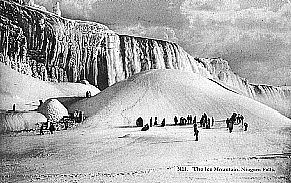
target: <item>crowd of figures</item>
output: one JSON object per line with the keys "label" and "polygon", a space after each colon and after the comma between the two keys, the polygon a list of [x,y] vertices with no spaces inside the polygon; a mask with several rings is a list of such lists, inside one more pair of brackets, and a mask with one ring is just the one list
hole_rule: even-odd
{"label": "crowd of figures", "polygon": [[[200,128],[211,129],[211,127],[213,127],[215,122],[214,117],[209,118],[205,112],[201,117],[199,122],[196,121],[196,116],[188,115],[186,118],[181,116],[179,120],[177,116],[174,117],[174,124],[177,125],[193,125],[195,140],[196,141],[198,141],[199,130],[198,129],[198,123],[200,123]],[[243,121],[244,120],[244,116],[236,113],[233,113],[230,118],[228,118],[222,121],[226,121],[226,128],[227,126],[229,132],[232,133],[234,125],[241,125],[244,129],[246,132],[248,128],[248,124]],[[147,122],[144,126],[144,122],[142,117],[140,117],[136,120],[136,124],[138,127],[142,127],[141,131],[146,131],[150,129],[148,128],[155,126],[163,127],[167,124],[164,117],[160,125],[158,125],[158,118],[154,116],[154,122],[152,116],[150,119],[149,125]]]}
{"label": "crowd of figures", "polygon": [[150,121],[150,125],[148,125],[148,123],[144,125],[143,119],[144,118],[140,117],[136,120],[136,124],[138,127],[142,127],[141,131],[142,129],[142,131],[146,131],[150,128],[149,127],[157,126],[164,127],[166,123],[165,120],[165,119],[164,117],[161,123],[161,125],[158,125],[158,119],[159,118],[155,117],[153,122],[153,118],[151,116]]}
{"label": "crowd of figures", "polygon": [[233,113],[231,117],[226,119],[226,125],[229,130],[230,134],[233,130],[233,126],[236,125],[242,124],[241,125],[244,129],[244,131],[247,131],[248,125],[248,124],[243,122],[244,118],[243,115],[238,114],[234,113]]}

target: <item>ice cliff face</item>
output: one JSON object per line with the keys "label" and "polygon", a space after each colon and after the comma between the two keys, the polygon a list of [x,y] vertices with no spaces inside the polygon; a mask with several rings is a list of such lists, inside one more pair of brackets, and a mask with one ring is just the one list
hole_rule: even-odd
{"label": "ice cliff face", "polygon": [[97,85],[97,81],[104,75],[107,75],[107,69],[99,66],[103,64],[105,56],[104,49],[101,45],[105,43],[105,38],[108,34],[109,30],[106,26],[97,23],[68,20],[48,12],[28,6],[23,6],[17,3],[5,1],[0,1],[0,61],[20,72],[26,74],[36,77],[42,80],[59,81],[68,81],[75,82],[86,78],[90,79],[91,83]]}
{"label": "ice cliff face", "polygon": [[77,82],[83,80],[87,80],[92,84],[102,90],[111,85],[117,82],[125,79],[136,73],[151,69],[177,69],[189,72],[194,72],[214,80],[244,95],[260,101],[278,110],[284,114],[289,114],[290,108],[290,90],[271,86],[249,84],[246,80],[239,77],[231,71],[226,61],[219,59],[209,59],[195,58],[188,54],[179,46],[175,43],[147,38],[136,37],[125,35],[118,35],[103,25],[98,23],[66,19],[52,13],[46,11],[36,6],[21,5],[18,1],[8,1],[0,0],[0,61],[21,73],[33,76],[43,80],[47,80],[57,82]]}
{"label": "ice cliff face", "polygon": [[111,31],[105,26],[97,23],[71,20],[65,19],[48,12],[28,6],[23,6],[18,3],[0,0],[0,5],[0,46],[0,61],[22,73],[37,77],[43,80],[76,82],[85,79],[102,90],[114,83],[129,77],[133,74],[148,69],[171,68],[180,69],[192,72],[198,72],[206,76],[210,76],[204,66],[189,55],[180,47],[174,43],[150,39],[127,36],[120,36]]}

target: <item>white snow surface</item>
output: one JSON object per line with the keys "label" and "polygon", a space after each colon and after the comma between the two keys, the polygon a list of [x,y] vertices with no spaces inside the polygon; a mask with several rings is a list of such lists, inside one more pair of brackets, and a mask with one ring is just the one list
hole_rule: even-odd
{"label": "white snow surface", "polygon": [[61,97],[86,97],[86,91],[91,91],[91,96],[96,95],[99,91],[95,86],[78,83],[64,83],[66,82],[58,83],[48,82],[37,79],[30,76],[19,73],[7,66],[0,62],[0,109],[7,110],[12,108],[13,104],[16,104],[16,110],[29,110],[36,109],[39,104],[39,99],[44,101],[50,98]]}
{"label": "white snow surface", "polygon": [[173,118],[176,114],[179,119],[181,115],[186,118],[188,114],[196,115],[199,121],[201,116],[205,112],[209,117],[213,117],[217,120],[224,120],[234,112],[242,114],[249,125],[251,131],[258,131],[271,128],[277,125],[290,125],[290,120],[282,115],[277,111],[269,107],[254,100],[236,93],[225,88],[208,79],[194,73],[190,73],[177,70],[164,70],[153,70],[139,73],[126,80],[115,84],[109,87],[95,96],[90,98],[81,100],[70,106],[69,111],[80,110],[85,111],[85,116],[89,117],[85,122],[85,126],[89,127],[124,126],[134,126],[136,120],[140,115],[148,124],[150,117],[157,116],[159,124],[163,118],[166,118],[166,124],[174,124]]}

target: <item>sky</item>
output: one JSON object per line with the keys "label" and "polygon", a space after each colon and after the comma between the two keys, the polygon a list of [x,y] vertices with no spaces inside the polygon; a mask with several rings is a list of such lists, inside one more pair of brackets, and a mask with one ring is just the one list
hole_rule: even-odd
{"label": "sky", "polygon": [[[150,37],[172,41],[177,43],[185,49],[191,55],[197,57],[220,57],[228,61],[230,66],[234,72],[247,79],[252,83],[276,85],[291,85],[291,4],[290,0],[59,0],[62,13],[62,16],[73,19],[89,20],[102,23],[118,33]],[[56,0],[35,0],[35,3],[45,6],[49,11]]]}

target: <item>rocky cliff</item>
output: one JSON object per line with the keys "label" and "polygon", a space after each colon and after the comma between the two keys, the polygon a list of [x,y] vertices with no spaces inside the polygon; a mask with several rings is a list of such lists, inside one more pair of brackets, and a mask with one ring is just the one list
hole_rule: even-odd
{"label": "rocky cliff", "polygon": [[246,80],[239,77],[231,71],[226,61],[219,59],[209,59],[195,58],[185,52],[181,47],[174,43],[166,41],[125,35],[118,35],[103,25],[98,23],[75,20],[71,20],[60,17],[60,13],[56,15],[36,6],[28,6],[18,2],[0,0],[0,61],[21,73],[33,76],[43,80],[47,80],[57,82],[77,82],[85,79],[102,90],[111,85],[117,82],[125,79],[136,73],[151,69],[178,69],[189,72],[194,72],[209,78],[216,82],[244,95],[260,101],[278,110],[284,114],[289,114],[290,108],[290,90],[271,86],[249,84]]}

